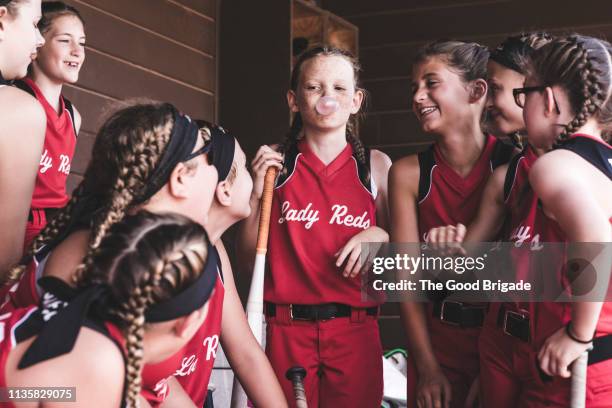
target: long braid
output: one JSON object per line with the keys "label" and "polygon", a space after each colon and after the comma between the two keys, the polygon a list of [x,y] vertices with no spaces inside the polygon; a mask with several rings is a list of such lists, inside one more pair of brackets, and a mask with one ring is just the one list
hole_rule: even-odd
{"label": "long braid", "polygon": [[364,145],[362,141],[355,135],[354,124],[351,120],[347,123],[346,132],[346,138],[348,143],[350,143],[360,164],[366,172],[365,182],[369,182],[371,176],[369,167],[367,165],[368,161],[366,155],[366,150]]}
{"label": "long braid", "polygon": [[604,134],[606,134],[606,127],[612,120],[609,104],[612,85],[611,72],[612,68],[610,60],[610,44],[592,37],[573,35],[568,37],[554,40],[536,51],[532,59],[531,74],[536,76],[547,86],[560,85],[567,89],[570,102],[575,115],[566,125],[556,140],[561,143],[586,124],[590,118],[596,117],[599,123],[604,125]]}
{"label": "long braid", "polygon": [[586,123],[589,118],[597,111],[605,99],[606,96],[598,80],[599,76],[592,65],[588,50],[582,44],[576,36],[569,39],[576,49],[576,68],[581,70],[580,75],[582,82],[582,93],[583,103],[581,108],[559,136],[560,141],[566,140],[570,135],[574,133]]}
{"label": "long braid", "polygon": [[127,406],[133,408],[139,407],[139,397],[142,385],[141,374],[144,360],[143,343],[146,329],[145,312],[152,305],[169,300],[194,282],[203,272],[208,254],[208,238],[202,226],[179,214],[154,214],[143,210],[111,226],[109,235],[103,238],[98,248],[93,254],[93,262],[78,285],[83,288],[93,284],[106,283],[111,287],[110,297],[105,301],[104,312],[116,317],[113,321],[121,327],[125,335],[126,361],[125,394]]}
{"label": "long braid", "polygon": [[93,221],[88,250],[81,265],[77,269],[74,279],[76,283],[82,277],[83,271],[90,268],[95,251],[111,226],[120,221],[125,217],[127,210],[137,202],[145,188],[150,174],[161,157],[163,151],[169,140],[173,122],[169,117],[166,123],[149,131],[140,131],[140,140],[136,143],[129,143],[134,138],[124,135],[117,140],[122,144],[123,154],[119,154],[117,175],[111,188],[111,192],[108,199],[108,205],[97,214]]}

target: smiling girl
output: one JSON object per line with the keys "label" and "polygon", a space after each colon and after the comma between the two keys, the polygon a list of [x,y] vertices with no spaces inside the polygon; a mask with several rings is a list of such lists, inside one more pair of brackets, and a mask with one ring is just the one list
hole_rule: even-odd
{"label": "smiling girl", "polygon": [[[475,215],[486,183],[495,168],[508,160],[513,149],[482,131],[481,120],[487,96],[486,69],[489,54],[486,48],[474,43],[445,41],[428,44],[418,53],[413,69],[413,110],[425,132],[434,135],[436,141],[431,148],[419,154],[400,159],[392,166],[389,179],[392,242],[413,242],[426,241],[426,234],[431,228],[461,222],[470,222]],[[478,373],[478,337],[486,311],[486,305],[449,302],[441,297],[425,306],[419,303],[409,302],[401,304],[401,312],[413,358],[409,365],[408,392],[409,406],[428,407],[463,407],[467,400],[473,400],[476,393],[475,380]],[[448,339],[453,339],[453,345],[449,346]]]}
{"label": "smiling girl", "polygon": [[42,17],[39,27],[45,39],[45,45],[39,49],[37,58],[32,64],[28,77],[17,83],[18,87],[32,94],[40,103],[44,109],[47,120],[47,125],[44,145],[27,224],[25,240],[26,247],[41,230],[55,213],[68,202],[69,198],[66,192],[66,183],[75,149],[77,135],[81,125],[81,118],[75,107],[61,94],[63,85],[76,83],[85,57],[85,37],[83,20],[76,9],[58,1],[42,3]]}

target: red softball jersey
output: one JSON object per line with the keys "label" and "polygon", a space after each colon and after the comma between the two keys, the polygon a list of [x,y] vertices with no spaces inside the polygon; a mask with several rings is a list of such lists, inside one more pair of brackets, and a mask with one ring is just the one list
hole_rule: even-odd
{"label": "red softball jersey", "polygon": [[275,188],[271,213],[268,258],[270,273],[266,274],[264,297],[267,302],[279,304],[318,304],[335,302],[361,308],[375,306],[378,302],[362,300],[361,283],[363,279],[359,276],[349,279],[342,276],[342,267],[336,267],[336,255],[353,236],[376,224],[375,188],[371,182],[364,185],[361,167],[350,144],[329,164],[323,163],[309,147],[305,141],[301,141],[298,145],[296,154],[288,154],[286,158],[287,175],[280,177]]}
{"label": "red softball jersey", "polygon": [[67,107],[70,103],[60,96],[60,110],[59,115],[46,99],[35,82],[26,77],[23,82],[30,88],[44,109],[46,116],[46,130],[42,156],[40,162],[38,174],[36,179],[31,208],[61,208],[68,202],[69,198],[66,192],[66,184],[76,144],[76,135],[74,121],[70,111]]}

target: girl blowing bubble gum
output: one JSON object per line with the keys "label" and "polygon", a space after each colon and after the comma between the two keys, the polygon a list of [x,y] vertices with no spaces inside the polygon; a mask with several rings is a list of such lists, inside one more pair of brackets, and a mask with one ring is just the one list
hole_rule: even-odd
{"label": "girl blowing bubble gum", "polygon": [[306,369],[305,388],[309,406],[333,407],[372,407],[380,405],[383,390],[381,352],[377,320],[379,302],[362,300],[359,256],[362,242],[387,242],[388,235],[383,228],[387,221],[386,184],[390,159],[381,152],[365,149],[356,134],[355,116],[359,111],[365,94],[358,82],[359,65],[347,52],[333,48],[315,48],[304,53],[294,68],[287,97],[294,119],[286,141],[280,148],[284,156],[266,145],[260,148],[252,164],[256,179],[251,200],[253,211],[241,229],[242,244],[254,257],[259,206],[265,172],[270,165],[282,169],[274,191],[268,249],[270,272],[266,276],[264,293],[267,325],[266,352],[289,401],[295,401],[290,383],[284,379],[285,372],[292,366],[301,365]]}
{"label": "girl blowing bubble gum", "polygon": [[9,81],[26,76],[28,66],[36,56],[37,49],[45,43],[37,27],[41,14],[41,0],[0,0],[0,124],[0,196],[2,200],[0,204],[0,244],[0,271],[4,271],[11,265],[18,261],[22,253],[25,228],[42,150],[45,130],[45,113],[36,100],[18,89],[8,86]]}
{"label": "girl blowing bubble gum", "polygon": [[42,17],[39,26],[45,40],[45,45],[39,49],[37,57],[32,63],[28,78],[16,83],[18,87],[32,94],[44,108],[47,120],[47,127],[42,156],[31,205],[25,239],[25,248],[47,223],[47,218],[68,202],[69,198],[66,192],[66,183],[76,143],[76,139],[81,123],[81,117],[73,104],[61,94],[63,85],[76,83],[85,57],[85,42],[84,23],[78,11],[74,8],[58,1],[42,3]]}
{"label": "girl blowing bubble gum", "polygon": [[143,211],[112,226],[83,272],[85,277],[76,290],[54,277],[46,277],[41,282],[49,290],[42,299],[40,306],[17,309],[3,317],[3,340],[0,344],[0,360],[3,374],[0,378],[2,387],[63,387],[67,384],[76,387],[76,402],[65,403],[77,407],[149,406],[140,394],[141,384],[140,374],[144,364],[156,362],[172,356],[190,340],[210,313],[216,289],[218,259],[204,229],[186,217],[171,214],[157,215]]}
{"label": "girl blowing bubble gum", "polygon": [[[475,216],[486,183],[495,168],[507,162],[513,149],[492,136],[484,134],[481,128],[481,120],[487,96],[486,69],[489,52],[479,44],[454,41],[442,41],[425,46],[417,55],[413,69],[413,111],[421,123],[423,130],[436,136],[435,144],[427,151],[398,160],[391,169],[389,182],[392,225],[391,236],[393,242],[418,242],[427,239],[426,234],[431,228],[461,222],[470,222]],[[411,359],[409,363],[408,386],[409,406],[428,407],[468,407],[477,396],[478,354],[478,338],[486,310],[486,304],[467,305],[448,302],[441,298],[426,305],[410,302],[401,304],[402,318],[408,335]],[[453,339],[453,345],[449,346],[448,339]]]}

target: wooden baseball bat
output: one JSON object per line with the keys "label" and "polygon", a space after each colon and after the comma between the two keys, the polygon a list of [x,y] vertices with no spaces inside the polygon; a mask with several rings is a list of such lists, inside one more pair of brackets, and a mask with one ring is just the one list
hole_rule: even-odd
{"label": "wooden baseball bat", "polygon": [[[248,323],[255,338],[261,346],[263,341],[264,301],[263,302],[264,281],[264,277],[269,230],[270,218],[275,181],[278,170],[274,167],[269,167],[265,176],[260,211],[258,235],[256,249],[256,255],[252,278],[246,309]],[[232,399],[231,404],[232,408],[245,408],[247,405],[247,395],[235,376],[232,394]]]}
{"label": "wooden baseball bat", "polygon": [[588,356],[588,351],[584,351],[572,364],[571,375],[571,391],[570,408],[585,408],[586,400],[586,388]]}
{"label": "wooden baseball bat", "polygon": [[307,401],[304,388],[303,380],[306,376],[306,371],[303,367],[299,366],[295,366],[287,370],[286,375],[287,379],[292,382],[295,396],[296,404],[296,408],[308,408]]}

